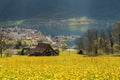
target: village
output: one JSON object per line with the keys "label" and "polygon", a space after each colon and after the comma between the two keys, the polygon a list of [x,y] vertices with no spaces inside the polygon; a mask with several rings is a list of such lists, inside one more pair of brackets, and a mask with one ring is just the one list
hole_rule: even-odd
{"label": "village", "polygon": [[[72,50],[76,48],[75,44],[73,45],[69,45],[68,42],[73,41],[77,38],[79,38],[79,36],[71,35],[73,36],[68,36],[60,35],[58,36],[46,35],[41,32],[36,30],[37,29],[33,29],[21,28],[17,26],[10,26],[6,28],[0,28],[6,33],[8,33],[9,37],[9,42],[13,42],[12,44],[14,45],[11,45],[16,47],[12,47],[11,50],[14,50],[14,54],[26,55],[30,55],[30,56],[33,55],[40,56],[44,56],[48,55],[46,56],[58,55],[60,51],[59,51],[60,49],[65,50],[71,49]],[[32,53],[30,54],[30,51],[33,52],[34,50],[34,54]],[[44,53],[44,51],[46,51],[47,49],[48,47],[48,50],[48,51]],[[41,52],[41,54],[38,54],[38,52]],[[51,53],[50,51],[54,51]],[[31,51],[30,49],[31,49],[33,50]],[[50,50],[49,52],[49,48]],[[27,50],[27,54],[26,52]]]}

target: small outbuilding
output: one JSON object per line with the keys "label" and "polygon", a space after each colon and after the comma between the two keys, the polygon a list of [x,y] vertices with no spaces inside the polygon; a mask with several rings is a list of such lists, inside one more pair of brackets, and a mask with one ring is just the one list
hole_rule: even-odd
{"label": "small outbuilding", "polygon": [[79,50],[78,54],[83,54],[83,51],[81,50]]}

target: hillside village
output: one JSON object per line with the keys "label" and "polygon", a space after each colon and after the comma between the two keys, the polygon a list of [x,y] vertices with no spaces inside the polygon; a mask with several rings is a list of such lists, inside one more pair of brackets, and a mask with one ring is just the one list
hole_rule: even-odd
{"label": "hillside village", "polygon": [[59,35],[59,36],[46,35],[41,33],[42,32],[35,30],[37,29],[32,29],[22,28],[15,26],[10,26],[6,28],[1,28],[4,32],[8,32],[11,39],[12,40],[20,41],[18,40],[24,41],[28,41],[26,42],[30,41],[34,41],[34,43],[30,42],[28,44],[29,46],[36,45],[37,45],[38,42],[43,43],[47,43],[51,45],[52,45],[52,47],[56,48],[60,48],[69,46],[70,47],[68,43],[67,45],[67,42],[72,41],[79,37],[79,36],[72,35],[70,36]]}

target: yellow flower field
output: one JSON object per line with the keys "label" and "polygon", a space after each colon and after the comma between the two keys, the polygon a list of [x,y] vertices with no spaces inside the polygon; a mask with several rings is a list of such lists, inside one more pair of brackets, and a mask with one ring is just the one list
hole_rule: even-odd
{"label": "yellow flower field", "polygon": [[14,56],[10,58],[0,58],[0,80],[120,80],[120,57],[84,57],[76,55],[72,55],[74,56],[66,56],[48,57],[36,57]]}

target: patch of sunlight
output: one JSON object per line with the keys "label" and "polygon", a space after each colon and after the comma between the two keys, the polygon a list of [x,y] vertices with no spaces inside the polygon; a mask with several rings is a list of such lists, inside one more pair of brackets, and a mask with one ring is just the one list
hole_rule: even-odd
{"label": "patch of sunlight", "polygon": [[24,21],[25,20],[18,20],[20,21],[16,21],[15,24],[18,25],[22,24]]}

